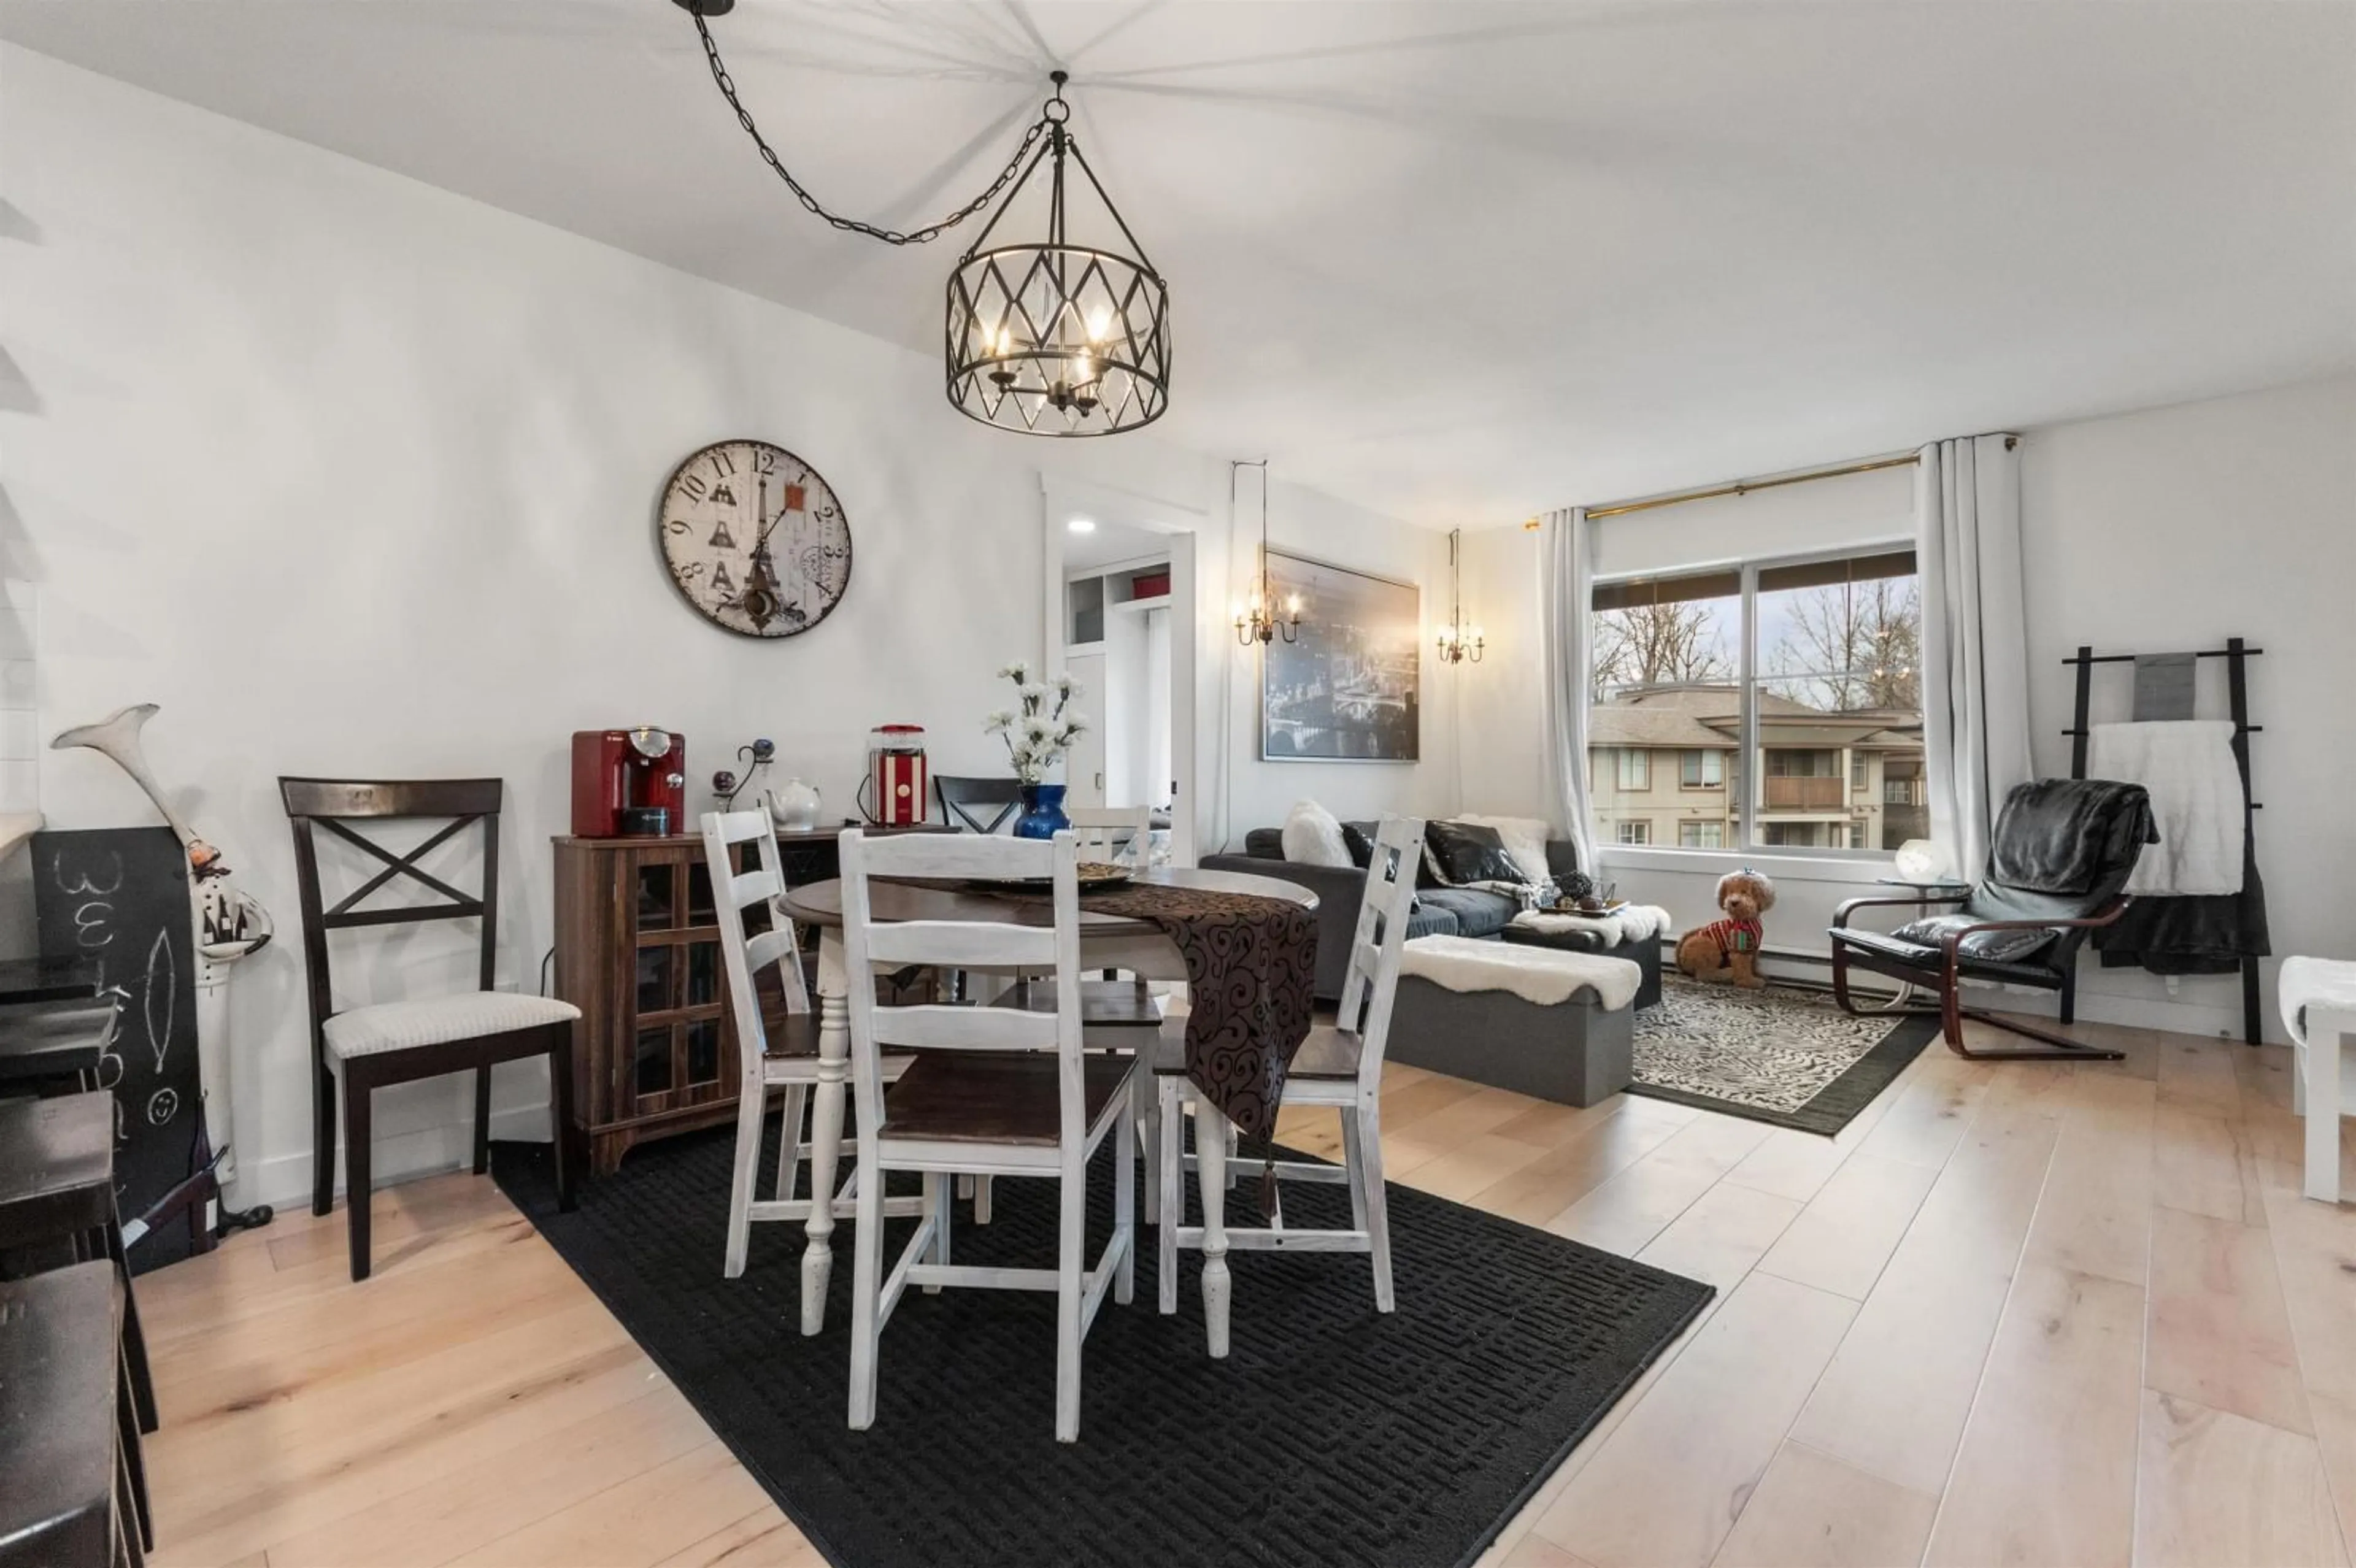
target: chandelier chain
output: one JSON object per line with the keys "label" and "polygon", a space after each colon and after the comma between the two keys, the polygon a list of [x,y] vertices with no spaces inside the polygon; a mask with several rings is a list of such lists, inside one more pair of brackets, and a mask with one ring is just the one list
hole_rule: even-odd
{"label": "chandelier chain", "polygon": [[1006,165],[979,196],[941,219],[915,230],[900,231],[837,214],[828,209],[795,177],[760,132],[753,117],[740,99],[701,10],[690,6],[690,12],[699,34],[713,80],[766,164],[808,210],[838,229],[862,235],[896,247],[926,243],[987,208],[1015,176],[1026,155],[1040,139],[1069,115],[1058,84],[1056,97],[1049,101],[1049,108],[1064,108],[1064,115],[1044,112],[1030,125]]}

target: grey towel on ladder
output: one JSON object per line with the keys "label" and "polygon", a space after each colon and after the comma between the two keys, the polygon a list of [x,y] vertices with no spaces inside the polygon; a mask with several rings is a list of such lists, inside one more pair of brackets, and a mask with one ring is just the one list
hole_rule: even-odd
{"label": "grey towel on ladder", "polygon": [[2188,653],[2136,656],[2135,660],[2132,720],[2136,723],[2187,720],[2194,717],[2197,655]]}

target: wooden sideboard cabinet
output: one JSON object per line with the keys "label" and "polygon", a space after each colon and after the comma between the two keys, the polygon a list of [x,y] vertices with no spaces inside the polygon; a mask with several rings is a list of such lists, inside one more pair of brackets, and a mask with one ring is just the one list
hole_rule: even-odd
{"label": "wooden sideboard cabinet", "polygon": [[[635,1144],[732,1121],[742,1080],[736,1028],[730,1013],[720,935],[702,840],[699,836],[591,839],[566,836],[555,838],[556,995],[583,1008],[574,1045],[573,1143],[595,1174],[610,1174]],[[830,879],[840,874],[836,828],[777,835],[789,886]],[[785,1006],[774,970],[760,978],[762,1008],[773,1020]],[[769,910],[746,911],[748,932],[767,929]],[[757,866],[755,845],[739,845],[739,870]]]}

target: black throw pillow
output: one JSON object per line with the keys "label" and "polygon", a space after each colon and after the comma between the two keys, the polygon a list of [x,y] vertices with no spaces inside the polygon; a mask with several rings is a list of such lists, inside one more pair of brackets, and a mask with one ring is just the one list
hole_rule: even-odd
{"label": "black throw pillow", "polygon": [[1343,822],[1341,827],[1344,847],[1354,865],[1360,869],[1369,869],[1379,827],[1377,823]]}
{"label": "black throw pillow", "polygon": [[1446,886],[1463,886],[1484,882],[1523,883],[1526,877],[1504,848],[1500,835],[1494,827],[1436,819],[1426,824],[1426,843],[1429,861],[1435,875]]}

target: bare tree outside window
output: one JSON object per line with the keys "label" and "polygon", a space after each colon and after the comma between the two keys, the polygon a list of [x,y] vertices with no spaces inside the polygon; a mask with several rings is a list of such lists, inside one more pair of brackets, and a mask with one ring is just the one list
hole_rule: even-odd
{"label": "bare tree outside window", "polygon": [[1590,699],[1601,700],[1613,691],[1633,688],[1730,680],[1737,673],[1727,651],[1719,601],[1689,599],[1599,611],[1592,617],[1594,652]]}
{"label": "bare tree outside window", "polygon": [[1894,710],[1919,713],[1921,707],[1921,603],[1919,579],[1910,576],[1794,589],[1762,597],[1762,612],[1781,624],[1762,664],[1764,688],[1826,712]]}

